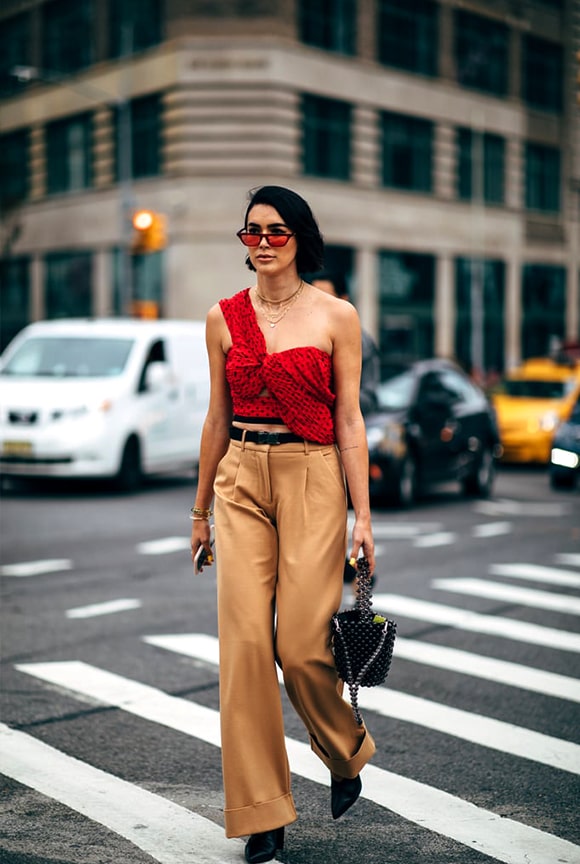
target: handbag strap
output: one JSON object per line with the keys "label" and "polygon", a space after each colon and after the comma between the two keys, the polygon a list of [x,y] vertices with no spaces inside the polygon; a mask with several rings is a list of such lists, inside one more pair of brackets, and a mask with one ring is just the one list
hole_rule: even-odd
{"label": "handbag strap", "polygon": [[362,618],[369,618],[373,616],[372,605],[372,599],[371,576],[368,560],[366,557],[362,557],[357,560],[356,590],[355,609],[359,610]]}

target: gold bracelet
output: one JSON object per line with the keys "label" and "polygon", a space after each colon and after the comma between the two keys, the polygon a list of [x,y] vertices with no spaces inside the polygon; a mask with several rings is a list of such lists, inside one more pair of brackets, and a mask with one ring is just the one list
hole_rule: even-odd
{"label": "gold bracelet", "polygon": [[198,517],[204,519],[209,519],[213,515],[213,511],[209,508],[202,508],[195,506],[190,509],[190,518]]}
{"label": "gold bracelet", "polygon": [[209,521],[208,517],[194,516],[190,515],[191,522],[192,521]]}

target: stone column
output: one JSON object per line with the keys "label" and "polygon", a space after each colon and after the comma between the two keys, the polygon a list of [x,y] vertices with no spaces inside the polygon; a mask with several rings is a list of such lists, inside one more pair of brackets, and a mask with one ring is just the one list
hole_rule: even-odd
{"label": "stone column", "polygon": [[358,310],[362,327],[366,330],[378,341],[379,319],[379,308],[380,304],[378,278],[378,258],[376,249],[365,246],[357,248],[355,258],[355,276],[357,288],[357,295],[355,299],[355,304]]}
{"label": "stone column", "polygon": [[436,260],[436,276],[434,309],[435,315],[435,356],[450,358],[455,355],[455,341],[454,337],[455,323],[454,276],[453,257],[447,253],[439,254]]}
{"label": "stone column", "polygon": [[30,279],[30,312],[31,321],[37,321],[43,319],[46,313],[45,308],[44,282],[45,272],[45,268],[43,260],[40,255],[34,255],[31,260]]}
{"label": "stone column", "polygon": [[505,312],[506,329],[505,338],[505,354],[507,371],[521,362],[521,350],[522,286],[521,260],[519,254],[513,254],[506,263],[506,292],[505,301],[506,305]]}

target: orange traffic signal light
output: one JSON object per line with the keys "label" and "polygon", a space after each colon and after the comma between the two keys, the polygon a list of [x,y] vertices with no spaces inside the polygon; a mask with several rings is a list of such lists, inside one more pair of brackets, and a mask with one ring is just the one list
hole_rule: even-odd
{"label": "orange traffic signal light", "polygon": [[164,215],[151,210],[143,209],[135,212],[132,221],[134,231],[132,243],[132,252],[140,254],[158,251],[164,248],[166,244],[166,221]]}

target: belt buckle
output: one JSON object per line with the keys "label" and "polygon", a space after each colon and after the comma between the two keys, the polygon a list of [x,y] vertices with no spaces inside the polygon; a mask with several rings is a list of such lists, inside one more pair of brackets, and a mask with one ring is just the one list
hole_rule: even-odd
{"label": "belt buckle", "polygon": [[258,444],[277,445],[281,443],[279,439],[279,433],[275,432],[262,431],[258,431]]}

